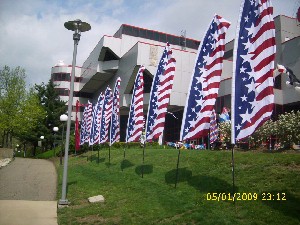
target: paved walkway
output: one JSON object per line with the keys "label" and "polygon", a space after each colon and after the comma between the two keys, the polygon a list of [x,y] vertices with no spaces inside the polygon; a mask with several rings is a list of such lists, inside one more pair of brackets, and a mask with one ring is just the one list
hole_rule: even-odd
{"label": "paved walkway", "polygon": [[16,158],[6,166],[0,169],[0,224],[11,225],[57,225],[57,205],[56,196],[57,176],[55,168],[52,162],[46,160],[36,159]]}

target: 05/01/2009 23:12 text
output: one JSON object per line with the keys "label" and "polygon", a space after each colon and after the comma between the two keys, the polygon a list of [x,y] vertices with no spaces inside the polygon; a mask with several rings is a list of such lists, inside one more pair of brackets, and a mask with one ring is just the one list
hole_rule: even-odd
{"label": "05/01/2009 23:12 text", "polygon": [[218,193],[214,192],[216,193],[207,193],[206,196],[206,200],[211,201],[249,201],[254,200],[254,201],[258,200],[267,201],[283,201],[287,200],[286,197],[286,193],[272,193],[264,192],[259,194],[257,193],[233,193],[235,194],[229,193]]}

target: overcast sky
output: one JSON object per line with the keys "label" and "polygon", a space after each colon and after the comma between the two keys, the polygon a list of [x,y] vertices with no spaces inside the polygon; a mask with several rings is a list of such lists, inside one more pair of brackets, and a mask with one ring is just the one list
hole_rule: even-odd
{"label": "overcast sky", "polygon": [[[0,0],[0,21],[1,25],[0,46],[0,67],[7,65],[11,67],[22,66],[26,71],[28,85],[46,83],[50,78],[51,68],[60,60],[64,60],[66,64],[72,64],[73,44],[72,36],[74,32],[64,29],[64,22],[77,19],[90,23],[92,29],[82,34],[78,48],[77,65],[81,66],[103,35],[113,35],[122,24],[128,24],[176,35],[180,35],[181,30],[186,30],[186,37],[201,40],[214,14],[218,14],[233,23],[227,33],[227,42],[234,38],[241,0]],[[274,16],[281,14],[294,17],[300,4],[300,0],[273,0]]]}

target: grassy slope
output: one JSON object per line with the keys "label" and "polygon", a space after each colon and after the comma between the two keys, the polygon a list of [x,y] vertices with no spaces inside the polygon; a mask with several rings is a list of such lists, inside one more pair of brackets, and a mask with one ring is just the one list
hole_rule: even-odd
{"label": "grassy slope", "polygon": [[[182,150],[180,158],[179,183],[175,190],[174,185],[178,150],[146,149],[144,173],[144,178],[141,178],[142,149],[126,149],[126,161],[123,161],[123,149],[112,149],[111,164],[108,164],[108,149],[100,150],[100,164],[96,163],[96,154],[93,162],[88,162],[82,156],[70,157],[68,172],[68,199],[71,203],[70,207],[58,210],[59,224],[194,224],[299,224],[300,210],[300,154],[296,153],[292,154],[278,153],[271,154],[265,153],[241,152],[235,152],[236,192],[257,193],[259,198],[255,201],[238,201],[234,204],[228,201],[206,201],[206,194],[215,192],[220,193],[228,193],[232,192],[231,151],[196,151]],[[287,201],[262,201],[262,192],[280,193],[285,192]],[[106,203],[89,204],[86,198],[101,194],[106,198]],[[61,191],[62,167],[59,171],[59,192]]]}

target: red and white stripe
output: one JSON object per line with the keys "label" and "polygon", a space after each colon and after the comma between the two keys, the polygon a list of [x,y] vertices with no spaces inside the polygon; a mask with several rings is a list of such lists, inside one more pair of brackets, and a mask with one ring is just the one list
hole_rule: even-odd
{"label": "red and white stripe", "polygon": [[144,82],[143,73],[146,67],[142,66],[139,69],[138,73],[135,80],[131,103],[130,108],[129,117],[128,121],[127,128],[126,142],[138,142],[143,131],[144,124],[143,105],[143,100]]}
{"label": "red and white stripe", "polygon": [[86,114],[86,129],[85,138],[85,142],[89,142],[92,125],[92,121],[93,117],[92,115],[93,111],[93,106],[91,102],[89,100],[88,102]]}
{"label": "red and white stripe", "polygon": [[155,120],[154,121],[153,128],[147,138],[148,139],[158,139],[163,133],[165,122],[165,116],[167,112],[167,107],[169,103],[171,91],[172,91],[173,84],[175,72],[176,61],[174,57],[172,56],[172,52],[170,49],[169,53],[169,57],[167,65],[165,70],[163,76],[161,76],[159,85],[158,90],[158,95],[157,102],[158,106],[157,110],[157,116]]}
{"label": "red and white stripe", "polygon": [[[253,69],[250,75],[254,78],[255,84],[255,102],[253,102],[253,110],[247,117],[247,122],[242,128],[238,135],[232,134],[232,143],[235,143],[235,140],[240,140],[249,136],[250,135],[267,120],[271,117],[274,105],[274,94],[273,90],[274,82],[273,77],[276,48],[275,39],[275,24],[273,18],[273,8],[270,0],[255,0],[255,2],[258,6],[258,12],[259,16],[254,25],[252,38],[250,38],[251,45],[249,47],[247,59]],[[236,125],[233,121],[232,126]],[[235,132],[233,128],[232,132]]]}
{"label": "red and white stripe", "polygon": [[118,142],[120,139],[120,87],[121,79],[119,76],[114,87],[113,100],[113,105],[111,121],[111,125],[110,130],[111,128],[110,137],[110,144],[111,146],[114,142]]}
{"label": "red and white stripe", "polygon": [[112,110],[112,97],[111,90],[108,86],[107,89],[108,90],[110,91],[110,96],[104,96],[109,98],[105,100],[107,101],[106,104],[104,106],[102,115],[104,116],[105,120],[105,124],[103,128],[101,126],[101,129],[104,129],[104,135],[101,135],[100,133],[100,141],[99,143],[101,144],[109,141],[108,138],[109,138],[108,134],[110,121],[111,120]]}
{"label": "red and white stripe", "polygon": [[[197,114],[196,120],[191,121],[191,128],[188,134],[181,138],[183,139],[181,140],[194,139],[208,134],[210,125],[210,117],[215,105],[216,99],[218,95],[219,86],[220,86],[221,75],[223,67],[223,59],[225,47],[225,38],[226,32],[230,25],[230,22],[229,22],[220,16],[216,15],[214,19],[218,26],[218,32],[214,33],[213,37],[215,40],[214,51],[210,52],[208,57],[205,58],[206,63],[205,69],[200,79],[202,86],[202,92],[203,98],[200,104],[202,105],[201,109]],[[201,49],[201,46],[198,48]]]}

